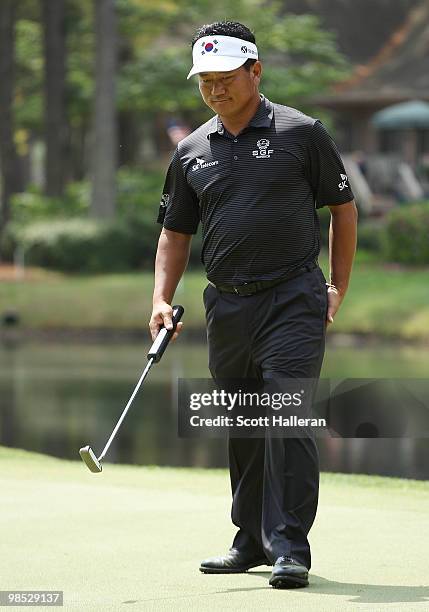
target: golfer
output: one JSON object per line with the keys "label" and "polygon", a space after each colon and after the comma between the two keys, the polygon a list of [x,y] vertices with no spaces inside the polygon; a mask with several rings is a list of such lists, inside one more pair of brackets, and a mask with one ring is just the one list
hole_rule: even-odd
{"label": "golfer", "polygon": [[[318,378],[322,364],[326,326],[333,321],[347,289],[355,251],[357,214],[352,192],[337,148],[321,122],[289,107],[272,102],[259,93],[262,69],[254,34],[245,26],[232,21],[202,26],[193,39],[193,65],[188,78],[196,74],[202,99],[216,114],[177,145],[167,174],[157,221],[163,225],[156,254],[153,310],[149,326],[154,339],[161,324],[171,327],[172,298],[187,265],[191,240],[201,220],[203,237],[202,259],[209,282],[203,296],[206,312],[210,372],[214,379],[245,378],[266,381],[278,378]],[[274,565],[269,583],[278,588],[306,586],[312,559],[307,537],[316,515],[319,483],[319,465],[314,433],[302,438],[229,438],[229,461],[232,492],[232,520],[238,529],[229,551],[223,556],[206,559],[199,568],[204,573],[238,573],[263,564]],[[328,206],[332,215],[329,235],[330,279],[328,285],[317,262],[321,244],[317,208]],[[182,330],[179,323],[175,336]]]}

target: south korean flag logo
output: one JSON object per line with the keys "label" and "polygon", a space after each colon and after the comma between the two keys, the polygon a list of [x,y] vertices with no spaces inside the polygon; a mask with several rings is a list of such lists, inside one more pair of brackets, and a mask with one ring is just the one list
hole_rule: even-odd
{"label": "south korean flag logo", "polygon": [[205,42],[203,41],[201,45],[202,49],[201,51],[201,55],[205,55],[207,53],[214,53],[214,54],[218,52],[218,48],[217,45],[219,44],[217,40],[215,38],[212,43],[211,41]]}

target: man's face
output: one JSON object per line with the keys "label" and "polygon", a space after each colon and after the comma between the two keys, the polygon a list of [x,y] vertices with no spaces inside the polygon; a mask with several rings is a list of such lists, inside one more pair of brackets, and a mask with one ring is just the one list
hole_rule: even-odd
{"label": "man's face", "polygon": [[258,91],[261,72],[261,65],[258,61],[248,70],[242,66],[235,70],[224,72],[215,72],[201,73],[198,75],[199,81],[199,87],[203,100],[213,111],[221,116],[238,116]]}

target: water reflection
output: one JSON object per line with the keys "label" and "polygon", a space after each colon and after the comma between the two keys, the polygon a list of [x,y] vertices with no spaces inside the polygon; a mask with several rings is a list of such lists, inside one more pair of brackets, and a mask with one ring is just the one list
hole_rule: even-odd
{"label": "water reflection", "polygon": [[[12,342],[0,345],[0,444],[77,460],[79,447],[89,443],[97,453],[103,448],[146,363],[146,341],[122,343],[26,343]],[[126,463],[182,466],[223,467],[227,465],[226,444],[224,439],[199,440],[179,439],[177,435],[177,418],[174,399],[177,379],[181,377],[209,377],[205,343],[189,343],[184,339],[170,348],[159,364],[154,365],[109,452],[108,461]],[[429,441],[416,439],[348,439],[318,440],[322,470],[367,473],[425,479],[429,477]],[[330,345],[328,349],[322,374],[326,377],[388,377],[409,378],[426,377],[426,351],[420,348],[375,345],[368,347],[343,347]]]}

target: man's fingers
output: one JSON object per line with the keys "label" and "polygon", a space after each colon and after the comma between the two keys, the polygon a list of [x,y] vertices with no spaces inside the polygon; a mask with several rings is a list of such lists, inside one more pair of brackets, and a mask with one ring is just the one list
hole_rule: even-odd
{"label": "man's fingers", "polygon": [[182,329],[183,325],[183,322],[178,322],[176,328],[176,329],[172,337],[172,341],[175,341],[177,338]]}
{"label": "man's fingers", "polygon": [[162,319],[160,315],[158,315],[152,317],[149,323],[149,328],[152,341],[154,341],[159,332],[160,325],[162,325]]}
{"label": "man's fingers", "polygon": [[171,317],[172,313],[172,308],[168,304],[164,304],[158,307],[154,307],[151,318],[149,324],[150,333],[153,341],[155,340],[159,332],[160,328],[164,325],[168,329],[172,329],[172,321]]}
{"label": "man's fingers", "polygon": [[166,327],[168,329],[173,329],[173,322],[170,314],[165,314],[164,317],[164,327]]}
{"label": "man's fingers", "polygon": [[[149,325],[150,333],[153,341],[155,340],[158,334],[161,327],[163,326],[167,329],[171,330],[173,328],[172,315],[172,308],[168,309],[165,309],[157,313],[153,313]],[[172,337],[172,340],[175,340],[182,329],[183,323],[179,322],[176,327],[175,332]]]}
{"label": "man's fingers", "polygon": [[327,294],[328,302],[328,306],[326,318],[326,325],[328,326],[334,322],[334,318],[336,314],[341,303],[342,299],[336,287],[330,286],[329,285]]}

